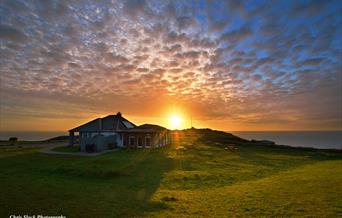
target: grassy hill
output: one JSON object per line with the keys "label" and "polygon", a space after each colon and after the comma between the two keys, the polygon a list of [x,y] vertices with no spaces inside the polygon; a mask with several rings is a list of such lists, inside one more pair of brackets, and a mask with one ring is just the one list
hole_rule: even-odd
{"label": "grassy hill", "polygon": [[[26,214],[65,215],[69,217],[208,217],[254,216],[299,217],[305,216],[318,217],[337,217],[342,215],[342,186],[342,154],[338,151],[307,149],[296,149],[285,147],[255,145],[245,140],[224,132],[203,129],[179,131],[174,132],[172,147],[156,149],[125,149],[95,157],[80,157],[45,155],[36,151],[20,152],[10,156],[3,154],[7,151],[0,149],[0,185],[1,189],[0,202],[0,217],[6,217],[10,214]],[[237,149],[226,149],[232,147]]]}

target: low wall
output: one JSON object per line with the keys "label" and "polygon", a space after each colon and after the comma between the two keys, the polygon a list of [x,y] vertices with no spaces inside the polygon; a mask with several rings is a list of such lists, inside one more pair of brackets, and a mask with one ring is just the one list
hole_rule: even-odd
{"label": "low wall", "polygon": [[116,135],[102,136],[104,135],[97,135],[92,137],[86,138],[81,138],[80,141],[80,147],[81,151],[85,152],[86,150],[86,146],[89,145],[94,144],[95,146],[95,152],[103,151],[104,150],[108,150],[110,144],[112,147],[116,146],[117,142],[117,138]]}

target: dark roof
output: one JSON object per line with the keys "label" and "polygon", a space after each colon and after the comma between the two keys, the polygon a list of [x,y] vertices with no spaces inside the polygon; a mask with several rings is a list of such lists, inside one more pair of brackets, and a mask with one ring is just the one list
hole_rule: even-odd
{"label": "dark roof", "polygon": [[160,132],[168,130],[168,129],[165,128],[161,126],[152,124],[142,124],[144,125],[137,126],[131,129],[127,130],[129,132]]}
{"label": "dark roof", "polygon": [[103,118],[98,118],[91,121],[82,125],[77,127],[70,130],[69,131],[79,132],[80,131],[118,131],[130,129],[136,127],[136,125],[123,117],[122,117],[121,113],[117,113],[116,115],[109,115]]}

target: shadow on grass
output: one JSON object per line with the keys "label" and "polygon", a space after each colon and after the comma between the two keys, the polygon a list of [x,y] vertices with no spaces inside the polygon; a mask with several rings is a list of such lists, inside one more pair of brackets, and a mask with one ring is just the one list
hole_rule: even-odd
{"label": "shadow on grass", "polygon": [[0,172],[0,185],[6,188],[0,198],[0,202],[6,210],[0,214],[6,216],[13,213],[38,214],[61,214],[72,217],[141,217],[146,213],[162,210],[167,207],[164,201],[151,201],[152,196],[158,189],[165,173],[173,169],[173,159],[168,156],[167,149],[138,150],[121,150],[117,152],[96,157],[64,157],[46,156],[38,154],[32,154],[0,159],[0,167],[7,167],[6,172]]}

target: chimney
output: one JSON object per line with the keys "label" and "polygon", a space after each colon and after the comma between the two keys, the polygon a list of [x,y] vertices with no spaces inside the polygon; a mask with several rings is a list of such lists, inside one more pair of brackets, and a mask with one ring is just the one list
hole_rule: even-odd
{"label": "chimney", "polygon": [[122,116],[121,112],[118,112],[116,115],[117,117],[116,130],[119,130],[119,123],[121,122],[121,118]]}

